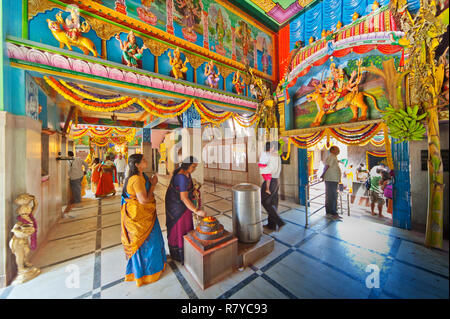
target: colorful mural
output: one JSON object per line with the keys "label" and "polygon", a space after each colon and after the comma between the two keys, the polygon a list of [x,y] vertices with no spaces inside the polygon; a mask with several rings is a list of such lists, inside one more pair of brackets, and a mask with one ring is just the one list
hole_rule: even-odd
{"label": "colorful mural", "polygon": [[370,72],[366,68],[372,65],[382,70],[382,62],[387,60],[394,59],[394,63],[398,68],[399,57],[380,55],[369,55],[362,58],[354,58],[346,60],[335,59],[324,64],[322,68],[303,77],[299,78],[296,85],[289,89],[289,93],[294,111],[295,128],[300,129],[351,122],[380,119],[381,113],[389,104],[384,80],[380,75]]}
{"label": "colorful mural", "polygon": [[208,11],[208,21],[209,41],[210,49],[215,52],[222,55],[232,58],[233,43],[232,39],[231,26],[231,21],[228,14],[226,10],[216,4],[211,4]]}

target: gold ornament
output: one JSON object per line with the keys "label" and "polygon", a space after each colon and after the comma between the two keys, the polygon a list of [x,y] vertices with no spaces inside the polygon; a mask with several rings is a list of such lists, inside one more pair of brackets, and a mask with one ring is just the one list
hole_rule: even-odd
{"label": "gold ornament", "polygon": [[168,53],[169,61],[169,62],[172,67],[171,76],[175,77],[177,79],[185,79],[185,75],[188,69],[186,65],[189,61],[186,57],[184,63],[182,61],[180,57],[180,52],[178,46],[174,51],[174,57],[172,58],[170,50]]}

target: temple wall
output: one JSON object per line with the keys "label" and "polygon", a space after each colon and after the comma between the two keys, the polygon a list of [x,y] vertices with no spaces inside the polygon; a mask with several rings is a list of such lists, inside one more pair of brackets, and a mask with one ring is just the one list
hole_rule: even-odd
{"label": "temple wall", "polygon": [[[428,175],[427,171],[421,169],[421,150],[428,150],[427,139],[420,141],[416,141],[410,142],[410,171],[414,173],[411,174],[411,199],[412,197],[411,220],[412,228],[420,231],[425,232],[427,214],[428,196]],[[444,208],[444,238],[448,239],[449,227],[449,171],[444,171]],[[449,150],[449,124],[440,124],[441,150]]]}

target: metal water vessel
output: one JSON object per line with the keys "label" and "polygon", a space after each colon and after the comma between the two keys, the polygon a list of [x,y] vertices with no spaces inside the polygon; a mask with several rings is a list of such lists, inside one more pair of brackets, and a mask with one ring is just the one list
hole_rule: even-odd
{"label": "metal water vessel", "polygon": [[233,233],[238,239],[240,242],[247,243],[253,243],[258,242],[262,235],[263,231],[262,223],[260,187],[256,185],[248,183],[241,183],[232,187],[232,211]]}

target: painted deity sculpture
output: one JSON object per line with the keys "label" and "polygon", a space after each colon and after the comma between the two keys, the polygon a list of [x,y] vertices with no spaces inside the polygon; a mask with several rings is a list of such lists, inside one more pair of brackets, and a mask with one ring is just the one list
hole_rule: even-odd
{"label": "painted deity sculpture", "polygon": [[207,65],[206,63],[204,75],[206,76],[206,83],[209,87],[214,88],[218,88],[218,85],[220,80],[219,75],[220,77],[220,72],[216,74],[215,70],[214,69],[214,62],[211,60]]}
{"label": "painted deity sculpture", "polygon": [[226,29],[224,20],[221,9],[219,9],[217,14],[216,25],[216,38],[217,40],[216,51],[221,54],[223,53],[224,55],[224,49],[223,45],[225,34]]}
{"label": "painted deity sculpture", "polygon": [[[31,250],[36,248],[36,239],[37,225],[33,215],[37,207],[37,203],[35,197],[29,194],[22,194],[16,198],[15,203],[20,206],[16,211],[18,215],[17,219],[18,221],[14,226],[12,230],[14,234],[9,243],[9,247],[16,258],[16,262],[18,269],[18,274],[12,285],[20,284],[32,279],[40,274],[40,270],[32,265],[29,261],[29,254]],[[31,238],[31,248],[30,245],[30,236]]]}
{"label": "painted deity sculpture", "polygon": [[236,93],[240,95],[242,94],[245,87],[245,83],[240,74],[240,71],[237,71],[233,76],[232,85],[233,83]]}
{"label": "painted deity sculpture", "polygon": [[52,33],[54,37],[60,44],[61,49],[67,46],[68,50],[72,51],[72,46],[78,47],[82,50],[84,54],[89,55],[90,51],[96,58],[98,55],[94,43],[89,39],[82,36],[82,33],[87,33],[90,29],[90,25],[85,21],[80,24],[80,20],[78,12],[76,8],[72,8],[70,15],[65,21],[62,17],[62,12],[59,12],[55,17],[57,21],[53,21],[47,18],[48,27]]}
{"label": "painted deity sculpture", "polygon": [[140,19],[143,21],[148,23],[152,25],[156,25],[157,23],[157,18],[150,10],[154,0],[141,0],[142,7],[138,7],[136,10]]}
{"label": "painted deity sculpture", "polygon": [[169,62],[172,67],[171,74],[171,76],[175,77],[177,79],[186,79],[186,73],[188,69],[186,65],[189,61],[187,57],[183,63],[180,57],[180,52],[178,47],[174,51],[174,55],[172,58],[170,51],[168,52]]}
{"label": "painted deity sculpture", "polygon": [[123,52],[122,56],[124,64],[130,67],[138,67],[140,61],[143,55],[143,51],[148,48],[144,45],[140,48],[138,47],[134,33],[131,30],[127,36],[126,42],[121,40],[118,34],[115,35],[115,37],[120,43],[120,48]]}
{"label": "painted deity sculpture", "polygon": [[311,127],[320,126],[323,118],[326,115],[348,107],[352,110],[353,116],[350,122],[367,120],[368,107],[364,100],[364,95],[372,99],[376,108],[377,102],[373,96],[363,92],[358,92],[358,86],[362,79],[361,62],[360,60],[358,63],[358,71],[353,71],[350,80],[347,80],[344,70],[335,67],[334,62],[330,67],[330,76],[323,84],[314,86],[316,87],[315,91],[306,96],[307,101],[314,101],[318,109],[318,112],[314,121],[311,125]]}

